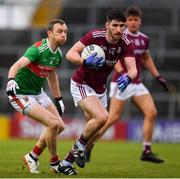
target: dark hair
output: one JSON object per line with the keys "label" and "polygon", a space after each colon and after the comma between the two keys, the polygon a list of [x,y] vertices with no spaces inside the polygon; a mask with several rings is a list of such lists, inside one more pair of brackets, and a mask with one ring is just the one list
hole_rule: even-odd
{"label": "dark hair", "polygon": [[107,17],[107,21],[111,21],[116,19],[116,20],[124,22],[126,22],[126,18],[124,12],[120,9],[112,9],[108,12]]}
{"label": "dark hair", "polygon": [[130,16],[136,16],[141,18],[142,14],[142,10],[139,8],[135,6],[133,7],[126,8],[128,9],[125,11],[126,18]]}
{"label": "dark hair", "polygon": [[54,19],[50,21],[48,25],[48,28],[46,28],[50,31],[52,31],[55,24],[59,24],[58,23],[62,25],[66,23],[62,20],[60,19]]}

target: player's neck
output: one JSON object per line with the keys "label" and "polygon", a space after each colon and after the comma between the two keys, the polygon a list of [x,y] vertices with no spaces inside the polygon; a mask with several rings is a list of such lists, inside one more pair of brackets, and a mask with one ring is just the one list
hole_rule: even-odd
{"label": "player's neck", "polygon": [[114,44],[115,44],[120,40],[114,40],[107,32],[106,34],[106,39],[109,43]]}
{"label": "player's neck", "polygon": [[47,38],[49,48],[54,52],[56,51],[58,47],[56,42],[55,44],[51,39]]}
{"label": "player's neck", "polygon": [[127,28],[127,29],[130,34],[134,35],[138,34],[139,30],[133,31]]}

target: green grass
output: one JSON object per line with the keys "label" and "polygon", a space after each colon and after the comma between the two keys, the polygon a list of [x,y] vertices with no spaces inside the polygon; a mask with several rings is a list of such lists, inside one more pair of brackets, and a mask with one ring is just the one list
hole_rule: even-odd
{"label": "green grass", "polygon": [[[119,142],[99,142],[95,147],[93,152],[92,157],[91,163],[88,163],[84,169],[81,169],[76,166],[78,172],[78,176],[73,176],[57,175],[50,172],[49,165],[49,156],[46,150],[40,158],[40,174],[30,174],[27,169],[23,164],[22,160],[22,156],[31,150],[35,143],[35,140],[6,140],[4,141],[0,141],[0,177],[13,178],[19,177],[28,178],[32,177],[45,178],[73,178],[77,177],[82,178],[112,178],[129,177],[148,178],[146,177],[176,178],[180,177],[180,144],[153,144],[153,150],[160,155],[165,159],[165,163],[161,164],[156,164],[145,162],[141,162],[139,158],[141,151],[141,144],[137,143],[125,142],[127,143]],[[70,149],[73,142],[71,141],[58,141],[58,151],[60,155],[62,160]]]}

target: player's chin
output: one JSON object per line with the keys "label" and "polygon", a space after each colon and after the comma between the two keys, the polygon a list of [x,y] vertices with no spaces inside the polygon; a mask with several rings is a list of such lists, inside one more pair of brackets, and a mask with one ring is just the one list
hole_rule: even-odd
{"label": "player's chin", "polygon": [[114,38],[114,40],[119,40],[121,37],[121,35],[115,35]]}
{"label": "player's chin", "polygon": [[138,33],[137,32],[139,28],[140,27],[132,27],[130,30],[129,28],[130,32],[134,33]]}
{"label": "player's chin", "polygon": [[59,45],[64,45],[66,43],[66,39],[61,40],[59,41]]}

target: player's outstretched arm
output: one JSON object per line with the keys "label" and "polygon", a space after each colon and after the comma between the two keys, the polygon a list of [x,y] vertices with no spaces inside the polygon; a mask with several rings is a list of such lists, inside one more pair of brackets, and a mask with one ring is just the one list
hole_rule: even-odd
{"label": "player's outstretched arm", "polygon": [[159,74],[158,70],[155,65],[149,51],[145,51],[147,52],[143,53],[143,63],[145,67],[149,70],[153,77],[155,77],[157,82],[161,85],[162,85],[165,91],[169,91],[168,88],[168,84],[166,80]]}

